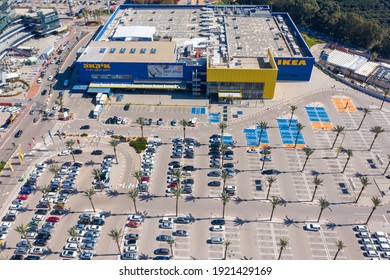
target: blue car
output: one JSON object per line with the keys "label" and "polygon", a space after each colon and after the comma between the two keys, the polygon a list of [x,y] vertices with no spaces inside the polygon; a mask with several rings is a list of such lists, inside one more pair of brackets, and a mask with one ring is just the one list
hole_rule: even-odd
{"label": "blue car", "polygon": [[168,256],[157,256],[152,259],[154,260],[168,260],[172,259]]}
{"label": "blue car", "polygon": [[24,189],[23,189],[18,193],[21,195],[26,194],[24,195],[28,195],[32,193],[32,190]]}

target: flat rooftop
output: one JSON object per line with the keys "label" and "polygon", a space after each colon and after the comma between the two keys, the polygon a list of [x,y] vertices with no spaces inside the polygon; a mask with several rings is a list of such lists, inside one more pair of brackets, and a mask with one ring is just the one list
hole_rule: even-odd
{"label": "flat rooftop", "polygon": [[38,16],[38,12],[42,12],[45,15],[53,12],[56,10],[49,8],[32,9],[28,8],[17,8],[19,9],[15,9],[15,11],[16,15],[27,16],[36,17]]}
{"label": "flat rooftop", "polygon": [[[182,6],[160,5],[156,6],[132,5],[121,5],[107,23],[87,49],[88,55],[95,52],[88,49],[105,47],[110,48],[131,48],[126,45],[120,45],[118,31],[124,31],[128,27],[144,28],[149,31],[155,28],[154,34],[148,33],[138,39],[130,35],[122,34],[121,37],[130,42],[121,42],[125,44],[131,43],[133,48],[140,48],[145,44],[145,40],[150,39],[155,43],[160,42],[156,47],[158,53],[164,53],[164,44],[169,44],[168,50],[174,49],[176,54],[169,51],[166,58],[161,56],[161,62],[171,61],[174,56],[177,61],[183,57],[209,58],[210,66],[217,67],[263,68],[270,68],[268,61],[268,48],[276,57],[302,57],[293,34],[297,34],[282,20],[282,16],[272,16],[268,6]],[[104,60],[123,61],[143,61],[150,58],[152,62],[160,59],[159,55],[149,56],[141,55],[141,59],[136,57],[139,55],[133,55],[128,60],[122,55],[115,53],[112,55],[104,55]],[[88,57],[82,54],[81,59],[86,61]],[[172,48],[171,44],[177,46]]]}

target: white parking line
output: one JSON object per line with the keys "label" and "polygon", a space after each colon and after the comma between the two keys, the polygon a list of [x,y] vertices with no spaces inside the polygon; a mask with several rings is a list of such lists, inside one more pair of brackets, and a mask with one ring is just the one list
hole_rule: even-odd
{"label": "white parking line", "polygon": [[325,239],[325,238],[324,234],[322,230],[318,231],[320,232],[320,235],[323,241],[324,246],[325,248],[326,254],[329,260],[331,258],[330,255],[327,243]]}

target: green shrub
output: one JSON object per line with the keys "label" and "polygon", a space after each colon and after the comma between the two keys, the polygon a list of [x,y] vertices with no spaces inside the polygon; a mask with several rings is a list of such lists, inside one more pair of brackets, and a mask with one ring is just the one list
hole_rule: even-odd
{"label": "green shrub", "polygon": [[89,135],[87,133],[83,133],[79,136],[82,137],[87,137]]}
{"label": "green shrub", "polygon": [[129,145],[135,149],[137,153],[140,153],[146,149],[147,142],[146,139],[147,138],[139,137],[134,140],[130,141]]}
{"label": "green shrub", "polygon": [[6,164],[6,162],[2,161],[0,164],[0,174],[2,170],[5,166]]}

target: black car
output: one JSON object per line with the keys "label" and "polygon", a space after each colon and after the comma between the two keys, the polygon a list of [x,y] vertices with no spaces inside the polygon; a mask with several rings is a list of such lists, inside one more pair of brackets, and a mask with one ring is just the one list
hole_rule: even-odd
{"label": "black car", "polygon": [[208,155],[214,155],[219,157],[220,156],[220,152],[218,151],[209,151]]}
{"label": "black car", "polygon": [[37,209],[39,210],[35,211],[35,214],[38,215],[46,215],[48,212],[48,210],[42,209]]}
{"label": "black car", "polygon": [[234,168],[234,164],[232,163],[224,163],[223,166],[225,168]]}
{"label": "black car", "polygon": [[90,125],[84,125],[80,127],[81,130],[85,130],[90,129]]}
{"label": "black car", "polygon": [[187,153],[184,157],[188,159],[194,159],[195,156],[194,153]]}
{"label": "black car", "polygon": [[218,147],[222,144],[219,142],[212,142],[214,143],[210,143],[209,146],[210,147]]}
{"label": "black car", "polygon": [[49,204],[48,203],[42,202],[43,203],[39,203],[36,207],[36,208],[40,208],[47,209],[49,208]]}
{"label": "black car", "polygon": [[125,240],[138,240],[139,238],[139,234],[134,233],[130,233],[124,236]]}
{"label": "black car", "polygon": [[213,172],[209,172],[207,175],[207,176],[212,177],[220,177],[221,175],[221,171],[211,171]]}
{"label": "black car", "polygon": [[176,165],[180,165],[180,162],[178,161],[173,161],[168,164],[169,166]]}
{"label": "black car", "polygon": [[82,154],[82,150],[78,149],[74,150],[71,152],[74,154]]}
{"label": "black car", "polygon": [[219,181],[212,181],[208,183],[208,186],[221,186],[221,182]]}
{"label": "black car", "polygon": [[101,150],[95,150],[93,151],[92,151],[91,155],[102,155],[103,153],[103,151]]}
{"label": "black car", "polygon": [[79,162],[75,162],[74,164],[73,162],[73,166],[80,167],[78,168],[82,167],[83,164]]}
{"label": "black car", "polygon": [[67,212],[65,210],[57,209],[53,210],[50,212],[50,215],[55,215],[60,216],[58,215],[63,215]]}
{"label": "black car", "polygon": [[22,255],[14,255],[9,259],[12,260],[23,260],[24,258],[24,256]]}
{"label": "black car", "polygon": [[33,123],[37,123],[39,120],[39,118],[37,117],[33,119]]}
{"label": "black car", "polygon": [[3,217],[2,220],[2,221],[7,222],[11,222],[16,220],[16,215],[7,215]]}
{"label": "black car", "polygon": [[94,220],[93,219],[91,223],[92,225],[96,225],[103,226],[105,223],[106,222],[102,219],[95,219]]}
{"label": "black car", "polygon": [[270,175],[277,174],[276,170],[272,169],[268,169],[270,170],[266,170],[262,171],[262,174],[265,175]]}
{"label": "black car", "polygon": [[47,244],[47,240],[43,239],[36,239],[33,244],[35,246],[46,246]]}
{"label": "black car", "polygon": [[23,131],[24,130],[18,130],[14,137],[17,138],[18,138],[22,135]]}
{"label": "black car", "polygon": [[194,184],[194,179],[186,179],[181,182],[184,184]]}
{"label": "black car", "polygon": [[110,159],[108,158],[115,159],[115,155],[107,155],[103,158],[106,159]]}
{"label": "black car", "polygon": [[28,256],[23,260],[41,260],[41,257],[39,256],[30,255]]}
{"label": "black car", "polygon": [[42,97],[43,96],[47,94],[47,90],[43,90],[41,93]]}
{"label": "black car", "polygon": [[51,239],[51,234],[47,233],[40,233],[36,236],[36,240],[40,239],[47,240]]}
{"label": "black car", "polygon": [[154,249],[154,254],[157,255],[169,255],[170,253],[170,249],[168,248],[159,248],[155,250]]}
{"label": "black car", "polygon": [[182,189],[184,194],[192,194],[192,189],[193,188],[187,187]]}
{"label": "black car", "polygon": [[193,166],[184,166],[183,169],[185,171],[194,171],[195,169],[195,167]]}
{"label": "black car", "polygon": [[111,124],[112,122],[112,118],[110,117],[106,119],[105,123],[107,124]]}
{"label": "black car", "polygon": [[124,110],[127,111],[128,111],[130,107],[130,105],[128,102],[126,105],[125,103]]}
{"label": "black car", "polygon": [[219,219],[211,221],[211,224],[214,225],[225,225],[225,220],[221,219]]}
{"label": "black car", "polygon": [[176,154],[172,154],[171,157],[172,158],[181,158],[182,156],[182,154],[180,153],[174,153]]}
{"label": "black car", "polygon": [[188,224],[192,221],[188,218],[186,217],[179,217],[175,220],[174,221],[175,223],[180,224]]}

